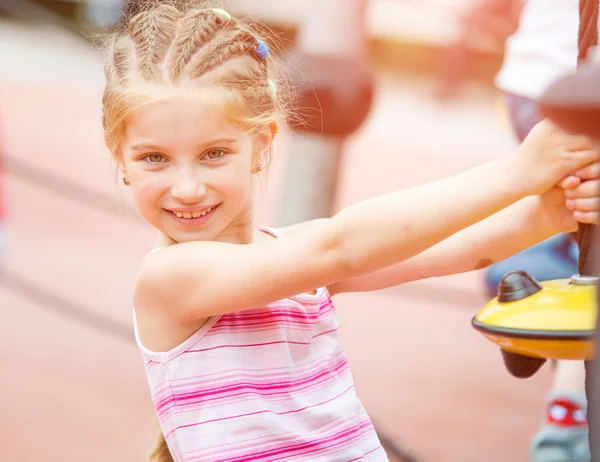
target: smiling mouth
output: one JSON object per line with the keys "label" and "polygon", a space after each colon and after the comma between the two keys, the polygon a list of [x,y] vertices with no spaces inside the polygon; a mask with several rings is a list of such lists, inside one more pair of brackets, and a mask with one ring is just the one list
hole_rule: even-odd
{"label": "smiling mouth", "polygon": [[214,206],[209,208],[202,211],[187,212],[173,211],[169,211],[179,218],[183,218],[187,219],[198,218],[202,217],[206,215],[216,208],[218,206]]}
{"label": "smiling mouth", "polygon": [[218,204],[202,210],[192,211],[183,211],[164,209],[174,217],[174,218],[182,223],[191,224],[199,223],[204,221],[209,218],[220,205],[221,204]]}

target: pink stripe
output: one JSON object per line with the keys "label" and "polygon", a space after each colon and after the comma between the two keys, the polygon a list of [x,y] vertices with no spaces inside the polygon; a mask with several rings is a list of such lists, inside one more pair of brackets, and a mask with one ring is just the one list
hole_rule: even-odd
{"label": "pink stripe", "polygon": [[355,461],[363,459],[374,452],[379,450],[383,450],[383,448],[381,445],[367,452],[362,456],[358,458],[353,459],[347,462],[355,462]]}
{"label": "pink stripe", "polygon": [[322,302],[317,309],[316,305],[307,309],[306,305],[294,303],[281,303],[273,304],[263,308],[241,311],[225,314],[226,317],[234,316],[245,317],[254,315],[258,313],[269,312],[288,312],[293,311],[299,313],[304,313],[311,312],[314,308],[316,312],[324,307],[328,307],[333,305],[332,299],[327,300]]}
{"label": "pink stripe", "polygon": [[202,352],[215,350],[225,348],[240,348],[262,346],[266,346],[280,344],[310,345],[312,342],[297,342],[282,340],[284,341],[278,341],[261,343],[249,344],[244,344],[236,345],[232,344],[220,345],[213,347],[203,349],[193,350],[188,350],[183,353],[185,354]]}
{"label": "pink stripe", "polygon": [[302,328],[298,326],[306,326],[305,330],[309,330],[314,327],[315,323],[301,322],[286,320],[280,320],[272,319],[268,321],[234,324],[222,324],[212,328],[213,335],[220,333],[227,328],[231,328],[226,330],[229,332],[250,327],[258,326],[275,325],[289,326],[293,328]]}
{"label": "pink stripe", "polygon": [[217,327],[225,326],[229,327],[234,326],[257,325],[276,322],[287,322],[295,324],[314,325],[317,319],[316,315],[313,320],[307,316],[298,317],[278,315],[266,315],[264,316],[256,317],[252,319],[227,319],[220,323],[214,324],[216,325],[212,328]]}
{"label": "pink stripe", "polygon": [[161,390],[170,392],[174,389],[190,388],[204,385],[207,383],[228,379],[233,380],[260,377],[267,379],[271,379],[294,376],[302,376],[307,373],[312,373],[319,370],[323,366],[346,358],[343,350],[339,349],[333,353],[323,357],[292,368],[289,365],[281,367],[260,369],[233,369],[195,376],[175,379],[168,379],[156,386],[157,394]]}
{"label": "pink stripe", "polygon": [[257,326],[237,326],[225,327],[221,326],[219,329],[207,333],[206,337],[222,336],[230,334],[234,335],[245,334],[249,334],[261,332],[270,332],[279,334],[283,330],[288,330],[292,332],[311,332],[316,325],[304,326],[298,323],[294,324],[288,323],[278,322],[276,323],[268,324],[263,327]]}
{"label": "pink stripe", "polygon": [[[230,442],[221,444],[208,449],[197,449],[186,453],[186,455],[191,455],[196,454],[194,461],[199,457],[210,457],[213,461],[218,454],[230,454],[242,450],[248,451],[258,449],[262,447],[271,447],[280,446],[284,443],[290,441],[290,437],[295,435],[288,432],[283,432],[268,438],[261,436],[241,441],[233,450]],[[325,433],[330,434],[348,426],[350,422],[354,423],[356,419],[356,410],[352,410],[346,414],[333,419],[333,420],[317,426],[308,431],[305,435],[316,434],[321,434]]]}
{"label": "pink stripe", "polygon": [[324,376],[331,376],[331,373],[348,366],[346,358],[331,367],[325,367],[312,375],[295,381],[286,381],[266,383],[238,383],[235,385],[225,386],[221,386],[217,389],[210,389],[202,391],[197,391],[193,393],[173,395],[155,404],[158,412],[162,410],[161,409],[172,402],[177,404],[181,401],[198,398],[221,395],[234,391],[251,389],[256,391],[260,390],[271,391],[284,389],[287,392],[291,392],[296,387],[315,381]]}
{"label": "pink stripe", "polygon": [[222,316],[223,321],[236,320],[241,320],[245,321],[258,319],[266,317],[287,316],[297,318],[317,318],[319,311],[315,311],[313,312],[300,309],[299,310],[281,309],[276,310],[272,309],[265,309],[252,312],[240,312],[230,313]]}
{"label": "pink stripe", "polygon": [[[210,408],[233,404],[234,403],[244,403],[253,402],[252,398],[248,399],[243,399],[243,397],[248,396],[263,398],[264,404],[288,400],[287,396],[290,391],[287,390],[270,393],[259,393],[248,391],[226,396],[205,400],[196,401],[189,403],[184,403],[172,405],[158,413],[159,417],[163,421],[172,415],[175,411],[180,410],[210,409]],[[299,398],[305,394],[319,391],[321,385],[331,380],[334,377],[326,377],[294,390],[295,398]],[[338,374],[337,378],[341,377],[343,372],[351,370],[347,367]]]}
{"label": "pink stripe", "polygon": [[[320,319],[310,320],[307,322],[297,320],[283,319],[279,319],[279,317],[264,317],[264,318],[250,322],[243,321],[231,323],[218,323],[206,334],[214,335],[222,333],[225,329],[223,328],[231,328],[242,329],[248,327],[255,326],[274,325],[293,326],[297,328],[296,326],[305,326],[308,328],[314,327]],[[326,314],[333,313],[331,309],[323,314],[323,318]],[[233,329],[227,330],[232,331]]]}
{"label": "pink stripe", "polygon": [[255,415],[263,414],[268,413],[266,414],[284,415],[301,412],[311,408],[314,408],[326,404],[335,400],[339,398],[345,394],[349,391],[355,387],[352,385],[349,387],[340,394],[323,402],[312,405],[306,406],[299,409],[291,410],[280,413],[270,410],[266,410],[232,416],[204,421],[191,424],[183,425],[176,427],[169,432],[165,437],[166,438],[170,436],[173,432],[180,429],[203,425],[209,423],[235,419],[243,417],[247,417]]}
{"label": "pink stripe", "polygon": [[[291,392],[299,393],[315,387],[335,378],[327,374],[316,378],[310,382],[298,385],[292,389],[291,388],[279,387],[284,389],[279,391],[269,390],[270,388],[245,386],[233,387],[226,391],[209,392],[198,394],[191,394],[184,398],[176,398],[166,399],[161,403],[156,405],[157,411],[161,417],[170,409],[173,403],[176,407],[185,407],[194,406],[200,404],[206,405],[212,401],[235,398],[240,396],[249,395],[264,397],[275,396]],[[232,392],[243,390],[241,393],[231,394]],[[350,370],[347,366],[344,370]],[[261,388],[265,391],[260,392]],[[162,409],[168,406],[170,406],[166,409]],[[208,399],[200,399],[202,398],[210,398]]]}
{"label": "pink stripe", "polygon": [[258,316],[258,317],[266,315],[285,315],[305,317],[315,317],[319,315],[317,314],[325,308],[332,308],[333,304],[331,300],[327,300],[319,306],[319,310],[314,312],[308,311],[302,306],[283,304],[274,308],[267,308],[230,313],[223,315],[221,319],[253,319]]}
{"label": "pink stripe", "polygon": [[267,311],[259,313],[248,314],[242,313],[236,313],[222,316],[215,326],[221,325],[222,323],[231,322],[245,323],[250,320],[264,320],[274,318],[287,318],[303,320],[312,320],[312,323],[328,312],[333,311],[330,306],[327,311],[321,311],[313,313],[286,311]]}
{"label": "pink stripe", "polygon": [[[209,394],[216,394],[233,390],[246,386],[251,386],[263,389],[275,389],[284,387],[291,388],[295,385],[302,385],[316,379],[325,374],[331,373],[348,366],[347,358],[343,358],[336,363],[332,364],[324,364],[321,368],[310,371],[310,375],[305,375],[289,380],[272,381],[267,380],[252,382],[244,382],[240,383],[238,377],[232,377],[232,384],[221,384],[215,389],[215,387],[203,389],[196,388],[190,393],[185,393],[175,394],[176,397],[182,397],[194,395],[199,396]],[[256,377],[260,379],[263,377]]]}
{"label": "pink stripe", "polygon": [[[306,323],[286,321],[277,320],[273,320],[268,322],[255,323],[235,324],[220,325],[212,328],[205,336],[212,336],[223,335],[227,333],[259,332],[262,331],[278,331],[283,328],[287,328],[295,330],[310,331],[319,323]],[[268,326],[267,328],[257,329],[260,326]]]}
{"label": "pink stripe", "polygon": [[327,334],[336,332],[340,330],[341,328],[341,326],[334,329],[317,334],[312,337],[313,339]]}
{"label": "pink stripe", "polygon": [[[251,454],[243,458],[219,459],[223,462],[228,462],[233,460],[241,462],[247,462],[255,460],[259,460],[263,458],[286,454],[288,455],[275,460],[280,460],[294,455],[298,455],[312,453],[329,449],[362,436],[361,426],[354,426],[327,437],[304,443],[300,443],[282,448]],[[339,440],[342,440],[333,445],[323,446],[328,443],[333,443]],[[352,435],[352,437],[346,440],[341,439]],[[297,453],[303,450],[309,450],[304,452]]]}
{"label": "pink stripe", "polygon": [[[346,443],[352,442],[353,437],[352,439],[341,441],[339,441],[324,448],[313,449],[309,451],[305,451],[300,453],[289,454],[284,456],[277,459],[271,459],[271,462],[276,462],[274,461],[282,460],[294,456],[294,457],[308,454],[318,452],[316,455],[324,456],[329,454],[335,448]],[[364,455],[354,460],[358,460],[364,458]],[[369,451],[372,452],[374,451]]]}
{"label": "pink stripe", "polygon": [[[268,342],[263,343],[243,344],[238,345],[230,344],[220,345],[213,347],[195,350],[188,350],[184,352],[184,354],[191,353],[195,353],[208,351],[225,348],[240,348],[262,346],[266,346],[280,344],[308,345],[309,345],[313,342],[297,342],[285,340],[280,341]],[[321,333],[312,336],[313,339],[325,334],[338,330],[341,327],[339,327],[331,331],[328,331]]]}

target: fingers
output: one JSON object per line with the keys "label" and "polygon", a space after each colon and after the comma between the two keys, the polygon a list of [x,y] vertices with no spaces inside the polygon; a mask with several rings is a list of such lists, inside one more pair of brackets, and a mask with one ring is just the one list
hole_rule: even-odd
{"label": "fingers", "polygon": [[600,179],[600,162],[595,162],[577,170],[575,174],[578,177],[582,180],[591,180]]}
{"label": "fingers", "polygon": [[594,212],[600,210],[600,198],[581,198],[577,199],[566,199],[566,205],[570,210],[584,212]]}
{"label": "fingers", "polygon": [[570,188],[565,191],[565,195],[568,199],[589,198],[594,198],[600,197],[600,180],[590,180],[583,182],[574,188]]}
{"label": "fingers", "polygon": [[[570,160],[569,162],[573,168],[573,171],[579,172],[581,170],[587,169],[589,166],[600,162],[600,150],[592,149],[585,149],[578,151],[572,151],[570,155],[569,154]],[[590,171],[586,170],[586,172],[590,175],[594,173],[590,167]]]}
{"label": "fingers", "polygon": [[566,207],[573,211],[573,218],[580,223],[593,224],[597,225],[600,220],[600,179],[584,181],[576,187],[571,189],[567,189],[564,191],[566,199]]}
{"label": "fingers", "polygon": [[580,223],[598,225],[600,222],[600,212],[589,212],[573,211],[573,217],[576,221]]}
{"label": "fingers", "polygon": [[573,189],[577,187],[581,184],[581,179],[577,176],[571,175],[566,177],[557,185],[561,188],[565,190],[569,190]]}

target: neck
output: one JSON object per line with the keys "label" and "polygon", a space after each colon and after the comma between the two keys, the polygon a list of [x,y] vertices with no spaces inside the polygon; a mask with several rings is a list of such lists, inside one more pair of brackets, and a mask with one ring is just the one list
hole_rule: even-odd
{"label": "neck", "polygon": [[226,227],[224,231],[215,237],[214,241],[240,245],[247,244],[254,242],[254,224],[251,214],[248,218],[243,216],[235,220]]}

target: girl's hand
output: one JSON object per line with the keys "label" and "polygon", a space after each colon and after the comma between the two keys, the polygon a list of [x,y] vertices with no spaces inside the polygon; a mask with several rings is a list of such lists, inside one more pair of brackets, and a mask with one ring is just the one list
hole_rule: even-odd
{"label": "girl's hand", "polygon": [[558,233],[569,233],[577,230],[578,222],[598,225],[600,221],[600,161],[577,170],[574,174],[565,178],[555,187],[540,196],[542,206],[546,217],[552,229]]}
{"label": "girl's hand", "polygon": [[[572,215],[575,220],[581,223],[592,224],[598,225],[600,221],[600,162],[596,162],[580,169],[575,173],[574,177],[567,178],[560,184],[565,190],[566,202],[566,206],[568,210],[572,211]],[[580,179],[579,183],[575,180],[573,178]]]}
{"label": "girl's hand", "polygon": [[589,164],[600,161],[600,152],[588,137],[568,134],[560,130],[549,121],[545,120],[535,126],[521,145],[513,159],[515,163],[515,174],[518,180],[525,188],[526,193],[530,195],[542,195],[551,189],[562,180],[569,181],[572,186],[575,182],[572,177],[573,172],[579,171]]}

